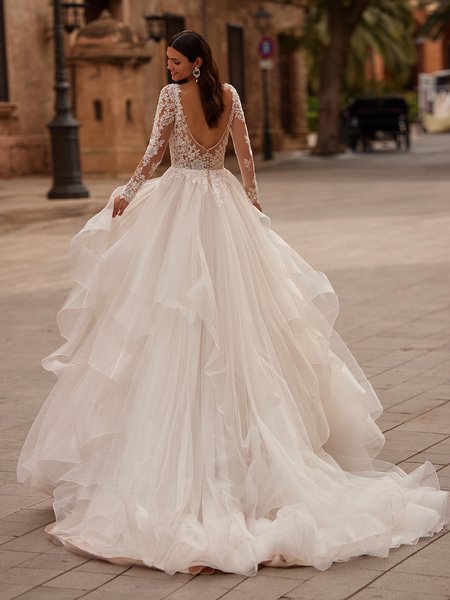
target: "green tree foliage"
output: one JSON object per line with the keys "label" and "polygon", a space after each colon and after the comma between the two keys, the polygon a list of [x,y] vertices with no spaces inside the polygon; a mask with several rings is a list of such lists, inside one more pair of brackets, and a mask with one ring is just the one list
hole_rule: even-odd
{"label": "green tree foliage", "polygon": [[437,2],[434,0],[422,0],[420,6],[424,8],[430,7],[431,11],[423,27],[422,33],[436,39],[442,35],[450,26],[450,0],[441,0]]}
{"label": "green tree foliage", "polygon": [[[374,86],[370,76],[370,63],[372,50],[377,52],[382,58],[392,84],[397,87],[402,86],[409,76],[416,57],[412,34],[413,30],[412,12],[409,0],[370,0],[351,36],[346,65],[343,77],[343,87],[350,92],[360,92]],[[318,93],[320,77],[320,64],[330,40],[327,22],[327,0],[310,0],[304,35],[297,39],[299,44],[305,48],[309,72],[309,83],[311,91]]]}
{"label": "green tree foliage", "polygon": [[333,154],[340,151],[339,128],[340,105],[342,89],[362,90],[366,87],[367,62],[373,49],[381,55],[390,74],[400,82],[405,80],[415,59],[412,37],[413,18],[410,0],[309,0],[304,33],[297,41],[306,49],[310,70],[310,84],[317,92],[319,101],[318,140],[315,150],[316,154]]}
{"label": "green tree foliage", "polygon": [[371,60],[373,51],[379,54],[384,62],[388,82],[398,89],[404,85],[410,76],[412,67],[417,60],[413,39],[413,19],[409,0],[376,0],[371,3],[363,14],[360,22],[356,28],[351,40],[348,61],[345,76],[345,83],[348,90],[355,92],[363,91],[377,86],[371,75],[369,67],[369,81],[366,80],[368,75],[367,62]]}

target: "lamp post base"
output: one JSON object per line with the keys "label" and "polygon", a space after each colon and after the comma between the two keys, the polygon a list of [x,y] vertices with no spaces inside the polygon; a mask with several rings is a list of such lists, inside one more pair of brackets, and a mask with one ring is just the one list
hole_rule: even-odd
{"label": "lamp post base", "polygon": [[266,160],[273,160],[272,141],[270,132],[266,131],[264,131],[263,142],[263,159]]}
{"label": "lamp post base", "polygon": [[72,117],[57,118],[47,126],[50,128],[54,178],[52,187],[47,194],[47,199],[70,199],[89,198],[89,192],[82,182],[81,175],[78,139],[78,133],[79,123]]}
{"label": "lamp post base", "polygon": [[65,199],[76,199],[89,198],[90,196],[89,191],[81,184],[75,184],[68,183],[64,184],[55,185],[48,191],[47,196],[48,200]]}

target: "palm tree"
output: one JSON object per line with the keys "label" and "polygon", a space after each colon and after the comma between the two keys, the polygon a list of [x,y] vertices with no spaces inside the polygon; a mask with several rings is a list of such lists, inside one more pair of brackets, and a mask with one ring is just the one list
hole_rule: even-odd
{"label": "palm tree", "polygon": [[[368,6],[355,30],[351,40],[347,66],[344,78],[346,87],[353,92],[367,90],[367,61],[372,59],[374,53],[378,54],[382,60],[390,81],[397,87],[401,87],[409,78],[411,70],[417,59],[413,39],[413,30],[414,26],[410,4],[408,0],[392,2],[392,0],[379,0]],[[371,87],[376,88],[375,78],[372,71]]]}
{"label": "palm tree", "polygon": [[320,0],[310,0],[308,13],[303,34],[300,41],[307,51],[312,77],[312,84],[317,83],[319,102],[318,138],[314,152],[318,154],[334,154],[340,152],[339,127],[340,103],[343,84],[353,89],[365,81],[367,61],[373,50],[380,54],[389,72],[399,79],[406,79],[415,58],[411,32],[413,24],[411,4],[408,0]]}
{"label": "palm tree", "polygon": [[351,39],[355,29],[371,0],[312,0],[311,4],[317,4],[318,15],[322,14],[325,20],[328,40],[320,52],[319,81],[318,97],[319,101],[318,134],[317,142],[314,153],[325,155],[335,154],[340,151],[339,121],[340,113],[340,100],[343,77],[347,63]]}
{"label": "palm tree", "polygon": [[441,0],[437,2],[434,0],[422,0],[419,5],[424,8],[431,7],[431,11],[423,27],[422,33],[435,39],[442,35],[450,26],[450,0]]}

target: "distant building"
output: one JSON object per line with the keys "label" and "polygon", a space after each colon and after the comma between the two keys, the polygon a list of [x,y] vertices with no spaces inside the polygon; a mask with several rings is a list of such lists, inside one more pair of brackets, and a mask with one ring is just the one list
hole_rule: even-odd
{"label": "distant building", "polygon": [[[434,40],[424,36],[421,31],[431,8],[419,8],[419,4],[418,0],[411,0],[413,11],[414,26],[412,35],[416,51],[416,61],[412,71],[408,86],[409,89],[417,89],[419,73],[430,73],[446,69],[450,69],[450,26],[439,39]],[[374,82],[382,82],[389,78],[389,73],[387,73],[385,67],[382,57],[374,50],[371,51],[367,66],[367,75],[370,80]]]}
{"label": "distant building", "polygon": [[28,173],[40,173],[48,171],[50,156],[49,136],[46,127],[52,116],[53,92],[53,51],[51,21],[51,10],[48,0],[37,0],[30,2],[23,0],[0,0],[0,177]]}
{"label": "distant building", "polygon": [[424,37],[420,34],[420,30],[424,23],[427,17],[427,10],[423,9],[415,8],[414,12],[415,28],[415,43],[417,51],[417,57],[416,74],[421,73],[429,73],[450,68],[450,26],[447,30],[439,39],[434,40]]}
{"label": "distant building", "polygon": [[[166,17],[168,36],[185,28],[201,31],[211,44],[223,80],[232,83],[241,95],[255,152],[261,150],[263,113],[262,80],[258,52],[259,35],[254,16],[261,4],[260,0],[90,0],[84,19],[87,29],[107,9],[110,13],[107,28],[76,32],[65,35],[75,113],[81,125],[80,138],[83,169],[90,172],[126,173],[141,157],[150,132],[159,91],[168,82],[164,41],[149,40],[144,16],[159,13]],[[48,173],[50,168],[50,149],[47,123],[52,119],[54,99],[53,80],[54,58],[52,7],[48,0],[0,0],[0,177],[32,173]],[[275,149],[305,147],[307,135],[306,70],[302,51],[283,43],[289,36],[300,32],[304,21],[304,0],[293,1],[289,5],[273,0],[261,3],[272,14],[269,36],[274,40],[273,68],[269,71],[271,127]],[[112,155],[102,160],[102,152],[108,152]]]}

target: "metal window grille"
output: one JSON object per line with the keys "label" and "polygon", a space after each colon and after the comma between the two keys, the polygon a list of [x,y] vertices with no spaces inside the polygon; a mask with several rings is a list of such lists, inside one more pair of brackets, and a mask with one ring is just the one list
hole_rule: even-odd
{"label": "metal window grille", "polygon": [[228,50],[228,75],[229,83],[235,87],[243,103],[245,103],[245,81],[244,58],[244,39],[243,28],[240,26],[228,25],[227,28]]}

